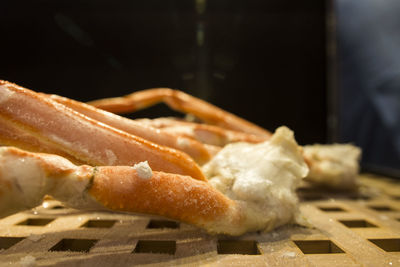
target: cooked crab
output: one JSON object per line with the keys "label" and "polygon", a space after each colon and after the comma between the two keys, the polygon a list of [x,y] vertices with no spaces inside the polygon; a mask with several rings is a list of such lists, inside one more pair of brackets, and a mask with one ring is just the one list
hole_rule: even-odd
{"label": "cooked crab", "polygon": [[[0,212],[3,216],[19,210],[33,207],[40,203],[43,196],[48,194],[74,208],[107,209],[128,212],[156,214],[196,225],[212,233],[241,234],[247,231],[268,230],[294,220],[297,215],[297,198],[294,191],[298,183],[308,172],[301,149],[294,140],[293,133],[285,127],[278,129],[274,135],[259,127],[205,102],[180,92],[168,89],[158,89],[139,92],[123,98],[102,100],[91,104],[99,106],[107,103],[118,112],[123,111],[119,107],[144,107],[162,100],[174,108],[192,113],[213,126],[167,120],[161,121],[130,120],[89,105],[61,97],[37,93],[8,82],[0,81],[0,143],[6,146],[0,149]],[[255,144],[242,142],[226,145],[238,141],[247,141]],[[198,164],[205,164],[202,169]]]}

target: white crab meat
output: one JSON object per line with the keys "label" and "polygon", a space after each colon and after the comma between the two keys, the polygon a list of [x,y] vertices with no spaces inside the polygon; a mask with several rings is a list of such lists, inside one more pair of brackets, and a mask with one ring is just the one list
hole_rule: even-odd
{"label": "white crab meat", "polygon": [[321,145],[317,144],[304,147],[304,157],[311,162],[309,175],[307,176],[307,180],[316,184],[332,188],[341,189],[354,189],[357,185],[357,179],[359,171],[359,162],[361,155],[361,149],[355,146],[348,144]]}
{"label": "white crab meat", "polygon": [[300,182],[308,173],[308,168],[303,159],[301,151],[294,138],[293,132],[286,127],[279,127],[269,141],[257,144],[241,143],[236,143],[225,146],[212,160],[203,167],[203,170],[210,183],[221,192],[230,198],[238,201],[246,212],[248,218],[247,223],[250,229],[264,229],[267,231],[279,226],[293,221],[298,214],[298,200],[295,191]]}

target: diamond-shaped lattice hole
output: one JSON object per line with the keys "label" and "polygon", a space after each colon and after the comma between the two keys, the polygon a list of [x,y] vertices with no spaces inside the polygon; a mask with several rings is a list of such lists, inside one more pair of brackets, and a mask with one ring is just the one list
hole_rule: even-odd
{"label": "diamond-shaped lattice hole", "polygon": [[235,254],[256,255],[260,255],[260,252],[257,246],[257,242],[256,241],[246,240],[218,240],[217,246],[217,250],[218,254]]}
{"label": "diamond-shaped lattice hole", "polygon": [[319,209],[325,212],[346,212],[346,210],[345,210],[340,207],[319,207]]}
{"label": "diamond-shaped lattice hole", "polygon": [[147,226],[148,229],[155,229],[166,228],[175,229],[179,228],[179,224],[177,222],[165,220],[150,220],[149,224]]}
{"label": "diamond-shaped lattice hole", "polygon": [[11,247],[25,238],[21,237],[0,237],[0,249],[7,249]]}
{"label": "diamond-shaped lattice hole", "polygon": [[370,243],[371,242],[380,248],[388,252],[399,252],[400,250],[400,239],[396,238],[398,239],[369,239]]}
{"label": "diamond-shaped lattice hole", "polygon": [[371,209],[378,211],[383,211],[381,212],[388,211],[394,211],[390,206],[384,205],[369,205],[371,206],[367,206]]}
{"label": "diamond-shaped lattice hole", "polygon": [[95,244],[98,240],[92,239],[63,239],[60,241],[55,245],[51,248],[50,247],[49,251],[67,251],[80,252],[84,252],[86,253],[90,251],[90,250]]}
{"label": "diamond-shaped lattice hole", "polygon": [[116,220],[88,220],[88,221],[81,226],[81,227],[90,228],[111,228],[116,222]]}
{"label": "diamond-shaped lattice hole", "polygon": [[176,248],[176,241],[154,240],[139,240],[135,248],[132,253],[143,253],[164,254],[171,254],[171,255],[175,254]]}
{"label": "diamond-shaped lattice hole", "polygon": [[339,220],[339,222],[340,222],[346,226],[350,228],[364,228],[377,227],[377,226],[365,220],[361,219],[362,220]]}
{"label": "diamond-shaped lattice hole", "polygon": [[50,222],[54,220],[53,218],[29,218],[23,221],[18,223],[17,225],[21,225],[36,226],[44,226],[50,223]]}
{"label": "diamond-shaped lattice hole", "polygon": [[343,253],[345,252],[336,245],[336,244],[329,240],[295,240],[297,241],[293,241],[301,251],[305,254],[324,254],[339,253]]}

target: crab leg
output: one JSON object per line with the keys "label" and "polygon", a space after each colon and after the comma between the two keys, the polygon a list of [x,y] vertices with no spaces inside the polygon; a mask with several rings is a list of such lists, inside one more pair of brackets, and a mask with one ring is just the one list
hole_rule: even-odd
{"label": "crab leg", "polygon": [[[206,180],[199,167],[188,155],[180,151],[159,145],[109,126],[88,117],[35,92],[4,81],[0,81],[0,117],[3,122],[0,126],[6,128],[11,124],[14,128],[31,136],[50,147],[60,150],[74,158],[92,165],[130,165],[147,160],[154,170],[191,176],[196,179]],[[14,142],[23,144],[24,140],[14,135]]]}
{"label": "crab leg", "polygon": [[205,146],[201,143],[195,140],[182,136],[177,138],[175,135],[171,134],[166,131],[154,128],[149,125],[125,118],[103,110],[99,109],[87,104],[63,97],[56,95],[49,95],[50,98],[72,109],[93,119],[126,132],[145,139],[155,143],[173,148],[184,152],[191,156],[194,160],[200,164],[203,164],[211,159],[211,155]]}
{"label": "crab leg", "polygon": [[164,102],[173,109],[194,115],[209,124],[232,130],[258,135],[267,138],[271,136],[271,133],[264,129],[256,125],[233,114],[223,110],[209,103],[180,91],[166,88],[160,88],[156,89],[151,89],[140,91],[121,97],[104,99],[88,102],[93,106],[115,113],[122,113],[131,112],[151,106],[160,102]]}
{"label": "crab leg", "polygon": [[230,143],[238,142],[259,143],[267,140],[267,138],[251,134],[224,129],[220,127],[206,124],[197,123],[174,119],[175,118],[158,118],[154,119],[141,119],[135,120],[141,123],[157,128],[175,135],[182,136],[194,139],[206,144],[222,147]]}
{"label": "crab leg", "polygon": [[196,180],[186,176],[153,171],[147,168],[120,166],[106,167],[76,166],[64,158],[54,155],[28,152],[11,147],[1,147],[0,152],[0,215],[5,216],[21,210],[32,208],[40,204],[45,194],[50,195],[71,207],[80,209],[101,210],[107,209],[116,211],[153,214],[160,215],[192,224],[203,228],[212,233],[225,233],[236,235],[243,233],[246,229],[246,219],[238,205],[235,201],[229,199],[205,182]]}
{"label": "crab leg", "polygon": [[76,164],[86,164],[84,162],[57,148],[46,143],[32,135],[28,134],[22,130],[18,128],[11,122],[4,120],[0,115],[0,145],[15,146],[25,150],[39,152],[55,154],[59,155],[66,158]]}

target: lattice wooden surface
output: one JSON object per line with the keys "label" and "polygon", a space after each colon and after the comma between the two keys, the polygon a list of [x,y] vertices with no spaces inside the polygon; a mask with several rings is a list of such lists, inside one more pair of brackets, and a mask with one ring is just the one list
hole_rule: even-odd
{"label": "lattice wooden surface", "polygon": [[341,193],[327,192],[304,185],[299,190],[302,212],[312,227],[286,226],[269,233],[253,233],[239,237],[211,236],[191,226],[161,218],[110,213],[88,213],[65,208],[55,201],[48,200],[34,210],[19,213],[0,220],[0,266],[53,266],[118,266],[151,265],[165,266],[185,265],[196,266],[200,265],[241,266],[400,266],[400,183],[379,177],[364,175],[360,177],[363,187],[359,193]]}

